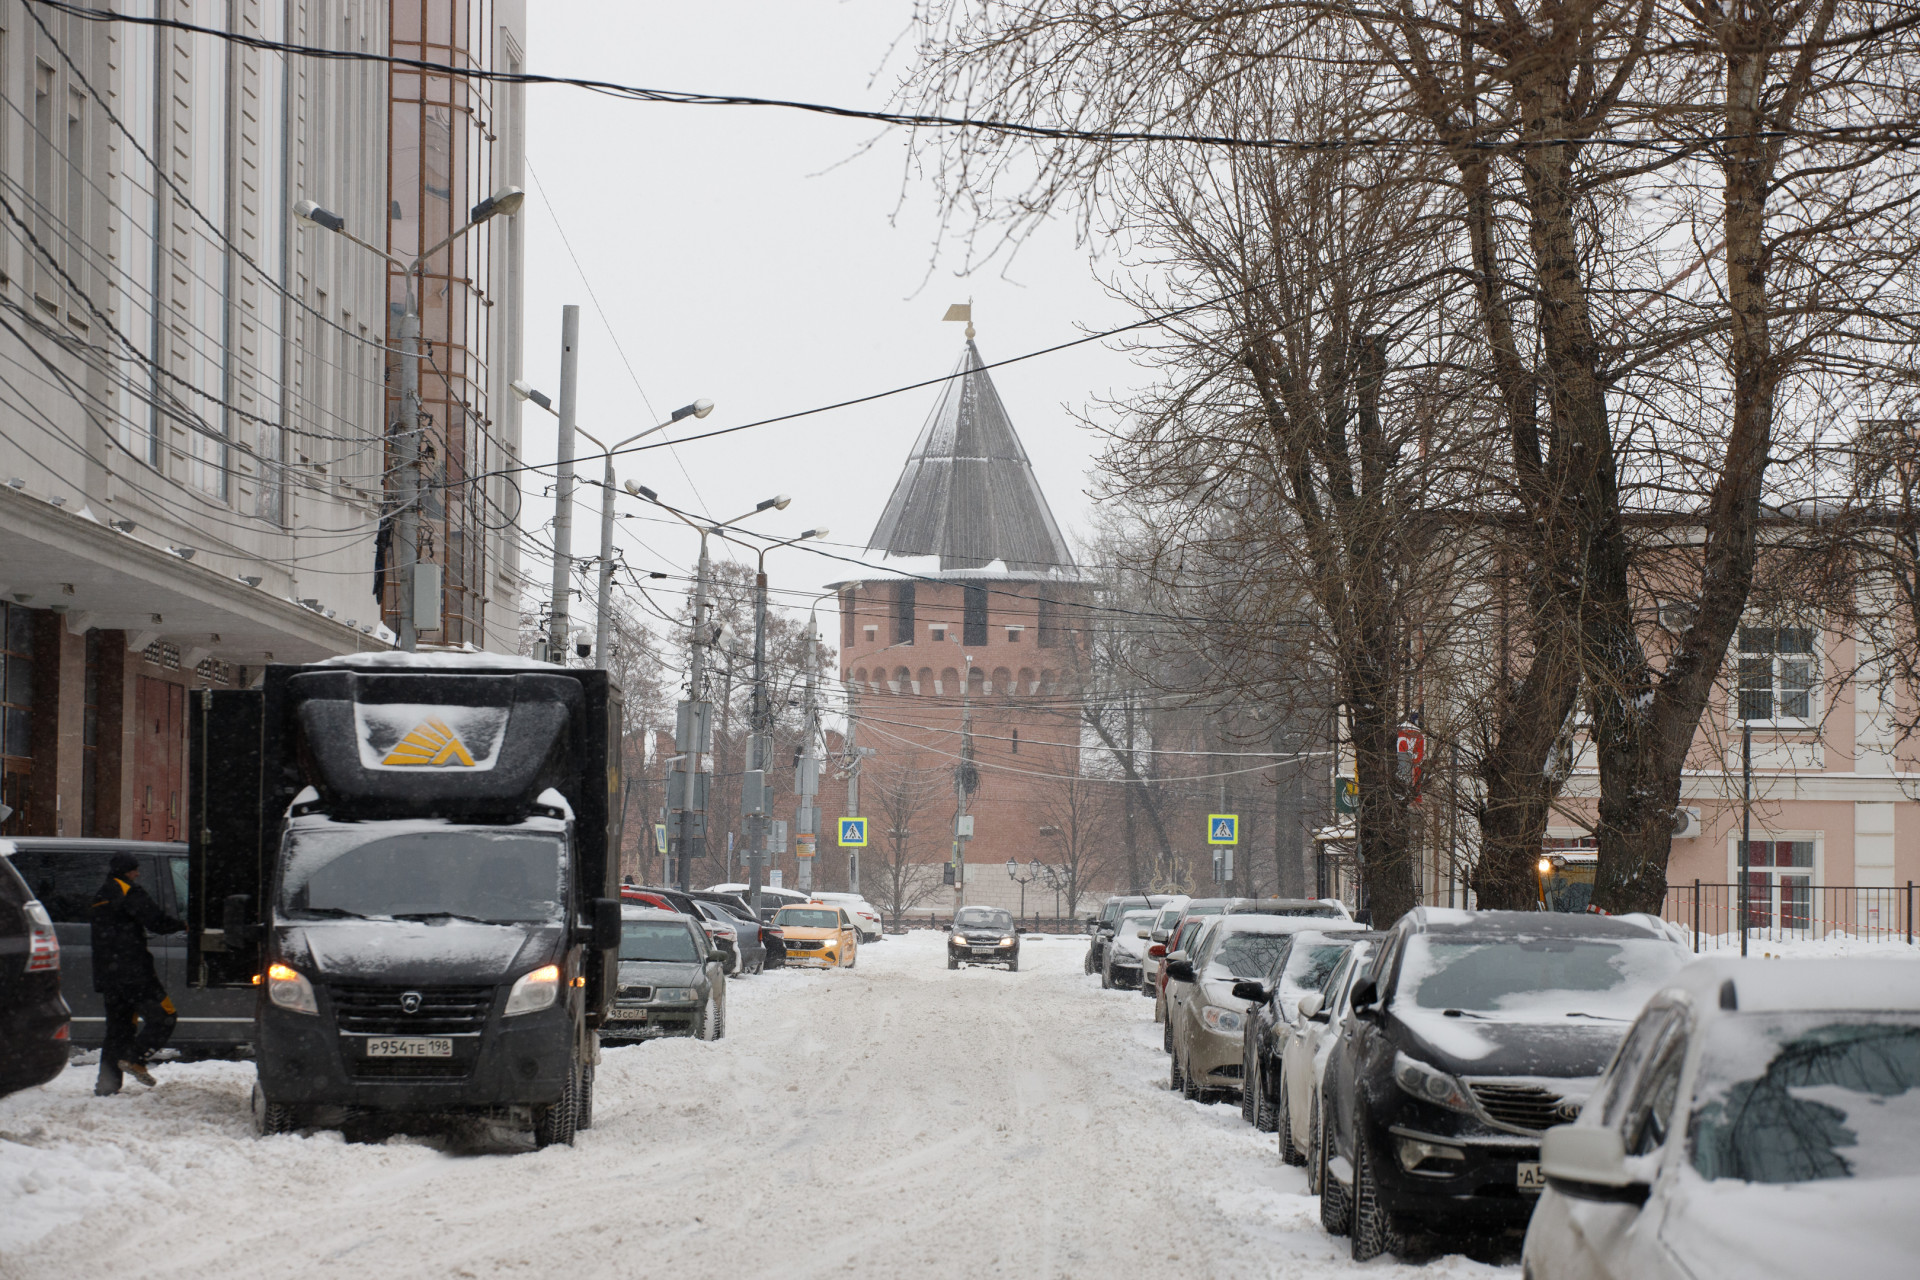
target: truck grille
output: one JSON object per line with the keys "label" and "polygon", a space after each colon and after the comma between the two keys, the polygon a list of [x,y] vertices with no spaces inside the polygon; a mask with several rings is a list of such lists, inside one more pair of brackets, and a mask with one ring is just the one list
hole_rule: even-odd
{"label": "truck grille", "polygon": [[[1468,1086],[1480,1106],[1496,1121],[1515,1128],[1539,1132],[1558,1124],[1566,1123],[1574,1117],[1562,1109],[1566,1101],[1563,1095],[1535,1085],[1472,1082]],[[1570,1109],[1577,1115],[1577,1099]]]}
{"label": "truck grille", "polygon": [[[412,986],[338,985],[328,988],[341,1032],[381,1035],[424,1035],[475,1034],[484,1030],[493,998],[492,986]],[[408,1013],[402,1002],[408,994],[418,994],[420,1001],[417,1011]]]}

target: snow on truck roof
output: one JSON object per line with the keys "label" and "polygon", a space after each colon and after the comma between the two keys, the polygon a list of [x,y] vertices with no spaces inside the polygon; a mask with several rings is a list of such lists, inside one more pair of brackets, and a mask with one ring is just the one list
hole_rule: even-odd
{"label": "snow on truck roof", "polygon": [[348,654],[327,658],[309,665],[371,670],[437,670],[470,671],[478,670],[561,671],[563,667],[535,659],[480,650],[394,651]]}

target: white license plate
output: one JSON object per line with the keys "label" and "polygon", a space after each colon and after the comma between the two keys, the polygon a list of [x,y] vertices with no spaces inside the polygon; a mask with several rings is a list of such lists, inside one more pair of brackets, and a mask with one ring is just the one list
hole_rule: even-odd
{"label": "white license plate", "polygon": [[1524,1162],[1517,1165],[1517,1187],[1524,1191],[1543,1191],[1547,1185],[1541,1164],[1536,1162]]}
{"label": "white license plate", "polygon": [[990,946],[984,947],[972,947],[972,954],[976,956],[989,956],[995,954],[997,948]]}
{"label": "white license plate", "polygon": [[446,1058],[452,1056],[452,1041],[445,1038],[398,1037],[369,1039],[366,1043],[366,1056],[384,1058],[402,1057]]}
{"label": "white license plate", "polygon": [[646,1021],[649,1016],[649,1011],[645,1009],[619,1008],[610,1009],[607,1017],[611,1020],[634,1021]]}

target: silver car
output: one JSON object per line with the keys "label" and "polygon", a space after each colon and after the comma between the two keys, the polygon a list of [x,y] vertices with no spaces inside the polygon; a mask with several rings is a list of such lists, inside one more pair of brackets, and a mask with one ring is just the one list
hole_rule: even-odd
{"label": "silver car", "polygon": [[622,933],[615,1000],[599,1033],[603,1044],[619,1044],[670,1036],[688,1036],[716,1041],[724,1035],[726,1014],[726,961],[697,920],[681,913],[629,905],[622,910]]}

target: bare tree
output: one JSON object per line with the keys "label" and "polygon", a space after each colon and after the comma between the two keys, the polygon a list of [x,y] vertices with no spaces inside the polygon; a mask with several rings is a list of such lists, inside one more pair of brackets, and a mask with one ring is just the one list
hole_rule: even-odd
{"label": "bare tree", "polygon": [[1117,793],[1120,789],[1113,780],[1070,774],[1045,782],[1040,792],[1038,809],[1043,825],[1041,835],[1047,845],[1068,916],[1077,913],[1078,903],[1092,885],[1109,879],[1113,866],[1112,851]]}
{"label": "bare tree", "polygon": [[941,862],[927,860],[926,851],[934,839],[926,834],[924,821],[948,786],[948,770],[922,767],[916,752],[887,768],[863,768],[862,781],[883,822],[881,856],[861,859],[861,891],[892,918],[895,929],[904,927],[905,914],[931,897],[941,886]]}

